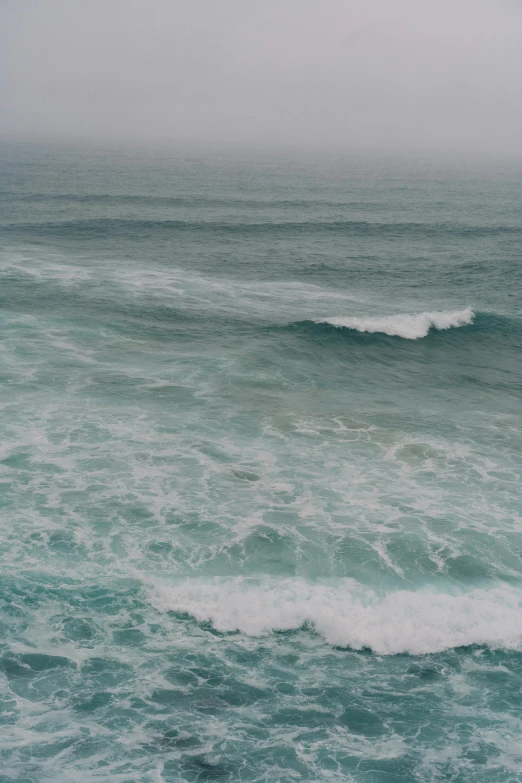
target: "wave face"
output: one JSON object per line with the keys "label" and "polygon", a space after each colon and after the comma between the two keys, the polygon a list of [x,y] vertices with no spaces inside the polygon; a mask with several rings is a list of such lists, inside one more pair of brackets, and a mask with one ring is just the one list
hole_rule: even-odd
{"label": "wave face", "polygon": [[462,310],[447,312],[425,312],[417,314],[400,314],[381,317],[358,317],[350,318],[336,317],[317,319],[315,323],[327,323],[340,328],[353,329],[360,332],[379,333],[410,339],[426,337],[431,328],[441,330],[472,324],[474,317],[474,311],[469,307]]}
{"label": "wave face", "polygon": [[520,265],[520,177],[514,169],[441,169],[371,161],[247,158],[220,155],[62,150],[0,145],[0,330],[0,724],[1,781],[32,783],[173,783],[297,781],[369,783],[513,783],[520,778],[522,635],[522,285]]}

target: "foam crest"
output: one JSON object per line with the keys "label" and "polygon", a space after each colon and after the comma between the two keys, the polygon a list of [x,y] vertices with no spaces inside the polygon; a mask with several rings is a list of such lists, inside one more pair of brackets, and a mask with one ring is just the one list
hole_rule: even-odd
{"label": "foam crest", "polygon": [[473,323],[474,315],[473,309],[469,307],[459,311],[424,312],[417,314],[400,314],[378,317],[337,317],[318,319],[314,319],[316,323],[328,323],[334,326],[352,329],[362,332],[375,333],[382,333],[392,336],[397,336],[407,339],[414,339],[425,337],[431,329],[443,330]]}
{"label": "foam crest", "polygon": [[493,648],[522,649],[522,590],[507,586],[475,590],[458,595],[420,591],[396,591],[382,597],[351,579],[342,580],[334,585],[314,584],[298,579],[269,580],[254,582],[241,578],[224,580],[188,580],[176,585],[154,584],[149,596],[156,609],[189,614],[200,622],[210,622],[216,630],[223,632],[239,631],[250,636],[263,636],[275,631],[295,630],[309,624],[331,644],[358,649],[369,648],[379,654],[428,654],[460,646],[483,645]]}

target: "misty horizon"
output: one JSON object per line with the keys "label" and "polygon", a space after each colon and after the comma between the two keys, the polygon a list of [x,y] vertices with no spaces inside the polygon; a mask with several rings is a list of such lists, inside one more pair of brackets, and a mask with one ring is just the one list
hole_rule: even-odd
{"label": "misty horizon", "polygon": [[522,61],[522,7],[514,2],[444,2],[429,6],[401,0],[392,7],[380,0],[367,3],[330,0],[326,4],[287,2],[248,7],[231,0],[216,6],[208,2],[186,3],[158,0],[146,5],[140,0],[84,3],[53,0],[39,5],[34,0],[6,1],[0,9],[3,78],[0,82],[1,135],[6,138],[157,145],[355,150],[368,151],[519,154],[522,134],[522,105],[519,86]]}

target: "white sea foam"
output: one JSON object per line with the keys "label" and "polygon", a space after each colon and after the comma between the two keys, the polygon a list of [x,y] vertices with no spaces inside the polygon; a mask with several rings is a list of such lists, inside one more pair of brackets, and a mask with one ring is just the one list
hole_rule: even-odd
{"label": "white sea foam", "polygon": [[440,330],[471,324],[474,318],[474,313],[471,307],[458,311],[425,312],[417,314],[400,314],[378,317],[334,317],[314,319],[315,323],[328,323],[337,327],[343,327],[353,329],[360,332],[381,333],[408,339],[414,339],[425,337],[432,328]]}
{"label": "white sea foam", "polygon": [[187,613],[199,621],[212,623],[215,629],[222,632],[239,631],[250,636],[263,636],[275,631],[296,630],[308,623],[330,643],[355,649],[369,648],[379,654],[427,654],[458,646],[485,645],[493,648],[522,649],[522,590],[507,586],[475,590],[460,594],[402,590],[380,596],[349,578],[332,585],[313,584],[299,579],[268,580],[256,583],[240,578],[207,581],[188,580],[176,585],[156,583],[150,590],[151,601],[159,610]]}

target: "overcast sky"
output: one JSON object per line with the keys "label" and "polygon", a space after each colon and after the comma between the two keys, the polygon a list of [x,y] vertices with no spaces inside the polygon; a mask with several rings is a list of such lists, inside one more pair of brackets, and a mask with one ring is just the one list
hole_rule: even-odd
{"label": "overcast sky", "polygon": [[522,153],[522,0],[0,0],[0,121],[4,134],[174,141],[221,142],[289,146],[405,148]]}

